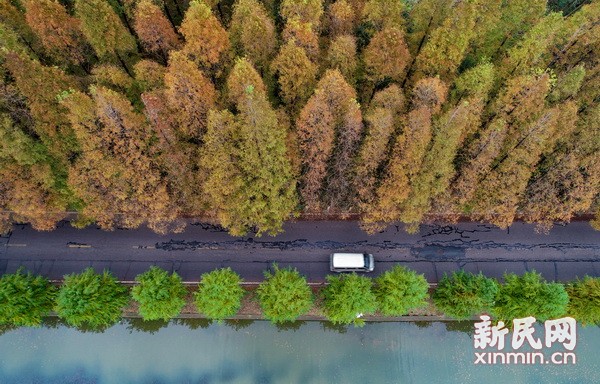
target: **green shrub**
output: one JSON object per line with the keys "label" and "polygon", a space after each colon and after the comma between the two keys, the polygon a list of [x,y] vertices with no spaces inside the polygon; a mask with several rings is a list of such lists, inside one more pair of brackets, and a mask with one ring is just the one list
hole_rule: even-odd
{"label": "green shrub", "polygon": [[531,271],[519,276],[512,273],[504,275],[505,283],[499,288],[493,312],[500,320],[510,321],[516,318],[523,318],[531,316],[542,322],[549,319],[557,318],[565,314],[569,300],[567,293],[563,285],[559,283],[552,283],[546,282],[536,271]]}
{"label": "green shrub", "polygon": [[238,274],[229,268],[223,268],[203,274],[197,292],[194,293],[195,301],[198,312],[202,313],[211,320],[221,321],[236,314],[241,306],[241,301],[246,291],[239,284],[243,281]]}
{"label": "green shrub", "polygon": [[56,288],[50,284],[46,278],[39,276],[34,276],[29,273],[24,274],[20,268],[16,273],[3,275],[0,279],[0,324],[20,326],[40,326],[42,321],[42,317],[46,316],[52,309],[56,292]]}
{"label": "green shrub", "polygon": [[356,326],[360,326],[364,325],[364,320],[358,317],[359,314],[373,314],[377,309],[377,299],[372,289],[374,284],[370,278],[362,276],[353,273],[336,276],[327,276],[328,285],[323,289],[324,307],[324,313],[328,320],[335,324],[353,324]]}
{"label": "green shrub", "polygon": [[575,319],[585,325],[593,324],[600,325],[600,278],[593,278],[586,275],[583,280],[579,280],[572,282],[565,287],[569,297],[569,303],[567,309],[567,314]]}
{"label": "green shrub", "polygon": [[460,269],[449,276],[445,275],[439,282],[437,287],[432,296],[434,303],[438,309],[448,316],[457,319],[467,319],[475,315],[485,312],[491,312],[498,289],[498,282],[494,279],[485,277],[482,273],[476,274],[470,273]]}
{"label": "green shrub", "polygon": [[144,320],[162,320],[166,321],[179,315],[186,302],[185,298],[187,291],[183,285],[180,276],[176,273],[169,274],[168,272],[153,265],[148,271],[136,276],[137,285],[133,287],[131,294],[134,300],[139,303],[138,311]]}
{"label": "green shrub", "polygon": [[57,297],[55,309],[59,316],[69,324],[78,327],[82,326],[94,329],[102,329],[115,324],[122,317],[122,308],[129,303],[128,289],[119,283],[110,272],[105,271],[101,274],[96,274],[92,268],[88,268],[81,273],[66,275]]}
{"label": "green shrub", "polygon": [[399,265],[385,272],[373,280],[375,284],[374,291],[378,301],[378,306],[381,313],[388,316],[399,316],[404,315],[412,309],[422,307],[427,305],[427,300],[429,285],[424,276]]}
{"label": "green shrub", "polygon": [[257,296],[265,317],[274,323],[279,323],[287,321],[294,321],[300,316],[306,313],[312,307],[313,301],[313,295],[305,277],[301,276],[295,268],[290,268],[280,269],[274,263],[274,273],[265,272],[265,279],[259,286],[257,290]]}

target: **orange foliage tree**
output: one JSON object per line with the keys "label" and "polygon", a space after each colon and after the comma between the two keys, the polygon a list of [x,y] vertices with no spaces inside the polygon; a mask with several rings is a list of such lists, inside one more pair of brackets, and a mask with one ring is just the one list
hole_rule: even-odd
{"label": "orange foliage tree", "polygon": [[89,53],[87,43],[80,29],[80,24],[79,20],[69,15],[64,7],[57,0],[28,0],[24,2],[26,9],[25,18],[30,27],[40,38],[40,40],[46,51],[57,63],[77,64],[81,65],[89,59]]}
{"label": "orange foliage tree", "polygon": [[[362,122],[362,116],[359,105],[356,99],[356,92],[344,79],[340,72],[336,70],[328,70],[318,84],[314,94],[302,110],[296,123],[304,170],[301,186],[301,194],[307,210],[318,210],[326,207],[331,209],[346,210],[350,208],[350,201],[354,193],[352,186],[351,163],[363,127]],[[334,158],[330,160],[332,154],[336,154]]]}
{"label": "orange foliage tree", "polygon": [[135,9],[134,24],[134,28],[139,39],[143,47],[148,51],[158,54],[166,64],[169,51],[179,48],[181,43],[179,38],[171,24],[162,11],[160,7],[148,0],[143,0],[138,2]]}
{"label": "orange foliage tree", "polygon": [[219,76],[223,71],[229,58],[230,45],[228,32],[224,29],[219,21],[213,14],[209,6],[203,0],[192,0],[190,4],[179,30],[184,37],[185,41],[182,51],[203,70],[208,74],[212,76]]}
{"label": "orange foliage tree", "polygon": [[164,79],[166,89],[165,94],[169,107],[174,111],[176,111],[175,118],[178,123],[178,131],[184,136],[191,139],[200,140],[206,129],[208,111],[215,106],[216,94],[214,86],[211,82],[197,67],[193,61],[189,60],[182,52],[178,51],[172,53],[170,58],[168,67]]}

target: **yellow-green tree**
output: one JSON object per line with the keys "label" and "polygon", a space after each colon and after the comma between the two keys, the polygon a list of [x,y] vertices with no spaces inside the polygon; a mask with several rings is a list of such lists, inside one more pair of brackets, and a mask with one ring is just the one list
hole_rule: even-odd
{"label": "yellow-green tree", "polygon": [[393,28],[402,29],[404,26],[404,19],[403,14],[405,10],[404,2],[392,0],[367,0],[362,11],[362,20],[371,23],[378,31],[387,28]]}
{"label": "yellow-green tree", "polygon": [[[1,29],[5,31],[8,30],[15,33],[11,33],[12,37],[17,36],[27,48],[29,50],[39,59],[43,57],[43,46],[36,34],[28,24],[23,13],[9,1],[0,1],[0,22],[5,26]],[[1,36],[4,38],[0,40],[3,44],[7,44],[5,40],[6,36]]]}
{"label": "yellow-green tree", "polygon": [[336,37],[332,40],[327,53],[326,64],[329,69],[336,69],[340,71],[347,81],[351,84],[355,84],[357,80],[357,74],[358,62],[356,52],[356,40],[354,36],[350,35],[341,35]]}
{"label": "yellow-green tree", "polygon": [[466,0],[456,3],[455,7],[451,10],[449,15],[440,26],[431,33],[427,41],[416,58],[416,66],[415,75],[417,79],[423,77],[439,75],[443,80],[448,81],[453,79],[455,73],[465,56],[470,43],[474,35],[474,28],[476,20],[476,14],[477,8],[474,0]]}
{"label": "yellow-green tree", "polygon": [[[264,92],[264,85],[254,83],[261,78],[247,59],[238,59],[228,79],[228,89],[244,89],[243,95],[238,92],[230,92],[230,101],[235,104],[237,111],[235,115],[228,111],[210,111],[208,121],[208,127],[201,153],[201,166],[207,170],[208,175],[203,186],[212,210],[222,225],[235,235],[242,235],[254,228],[258,235],[265,233],[273,235],[281,231],[283,223],[293,212],[297,204],[295,186],[289,161],[286,155],[286,132],[279,124],[276,113],[269,103]],[[241,76],[237,74],[254,72],[252,76]]]}
{"label": "yellow-green tree", "polygon": [[295,40],[291,40],[282,46],[277,56],[271,64],[271,69],[277,77],[281,98],[290,109],[297,110],[308,99],[312,92],[316,81],[317,67],[308,57],[304,49],[296,45]]}
{"label": "yellow-green tree", "polygon": [[129,32],[119,17],[109,3],[103,0],[75,0],[74,4],[75,16],[81,21],[81,29],[84,35],[98,56],[103,59],[116,60],[127,70],[130,65],[130,55],[137,53],[137,45],[135,39]]}
{"label": "yellow-green tree", "polygon": [[503,1],[500,6],[499,10],[493,9],[491,13],[500,15],[496,20],[488,24],[489,28],[483,28],[473,42],[473,51],[477,60],[484,58],[488,58],[495,59],[502,56],[504,52],[515,44],[525,31],[529,30],[545,13],[547,0],[515,0],[511,1]]}
{"label": "yellow-green tree", "polygon": [[232,45],[237,55],[246,57],[253,62],[256,67],[262,71],[266,69],[275,51],[277,40],[274,24],[263,5],[256,0],[238,0],[234,5],[233,13],[231,23],[229,30]]}
{"label": "yellow-green tree", "polygon": [[323,0],[307,0],[303,1],[289,0],[283,0],[281,3],[279,12],[282,17],[287,21],[294,19],[304,23],[310,23],[315,30],[319,30],[322,15],[323,15]]}

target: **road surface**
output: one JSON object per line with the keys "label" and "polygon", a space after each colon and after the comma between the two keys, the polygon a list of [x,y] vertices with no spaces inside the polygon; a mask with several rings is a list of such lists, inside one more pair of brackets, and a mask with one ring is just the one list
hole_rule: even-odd
{"label": "road surface", "polygon": [[66,274],[80,271],[90,266],[99,271],[109,268],[120,280],[134,280],[135,276],[154,265],[179,273],[185,281],[198,281],[202,273],[218,268],[229,266],[240,274],[247,281],[261,281],[264,271],[276,262],[281,266],[294,266],[312,282],[322,282],[329,270],[329,254],[333,251],[367,252],[374,254],[376,265],[373,276],[399,263],[424,274],[430,283],[436,283],[445,273],[461,268],[474,272],[481,271],[488,276],[499,277],[506,271],[519,273],[534,269],[543,274],[547,279],[565,281],[586,275],[600,276],[600,232],[593,230],[587,222],[576,222],[563,226],[557,226],[547,234],[537,234],[532,225],[516,223],[506,231],[489,225],[474,223],[462,223],[454,225],[423,225],[419,234],[409,235],[398,226],[391,226],[376,235],[367,235],[353,221],[299,221],[285,224],[284,233],[275,237],[231,237],[221,227],[203,223],[193,223],[181,234],[158,235],[147,229],[104,231],[93,227],[82,230],[74,229],[66,222],[61,222],[59,228],[51,232],[37,232],[27,225],[16,225],[11,234],[0,239],[0,273],[12,273],[22,266],[35,273],[56,280]]}

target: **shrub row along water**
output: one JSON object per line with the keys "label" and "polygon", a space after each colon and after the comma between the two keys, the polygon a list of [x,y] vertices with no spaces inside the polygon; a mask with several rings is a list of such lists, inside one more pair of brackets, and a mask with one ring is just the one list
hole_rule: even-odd
{"label": "shrub row along water", "polygon": [[[255,291],[255,297],[265,318],[276,324],[292,322],[314,309],[317,301],[323,315],[334,324],[360,326],[364,324],[363,315],[401,316],[425,307],[432,301],[438,310],[453,319],[468,319],[484,312],[504,321],[531,316],[541,321],[568,315],[585,324],[600,324],[600,278],[587,277],[565,284],[545,281],[535,270],[519,276],[508,272],[500,284],[496,279],[460,270],[444,276],[429,297],[430,287],[423,275],[399,265],[373,279],[363,275],[345,274],[327,276],[327,284],[315,294],[304,277],[294,268],[281,269],[275,264],[271,271],[265,272],[265,278]],[[154,267],[136,277],[137,284],[130,289],[121,283],[107,270],[100,274],[89,268],[78,274],[66,275],[58,288],[43,277],[19,270],[13,274],[5,274],[0,279],[0,324],[15,326],[40,326],[43,318],[53,311],[69,325],[94,329],[110,327],[121,319],[125,307],[133,303],[143,320],[168,320],[178,316],[186,304],[188,292],[179,275]],[[193,300],[196,310],[207,318],[220,322],[237,314],[247,291],[240,286],[243,281],[239,275],[228,267],[203,274],[197,289],[193,293]]]}

